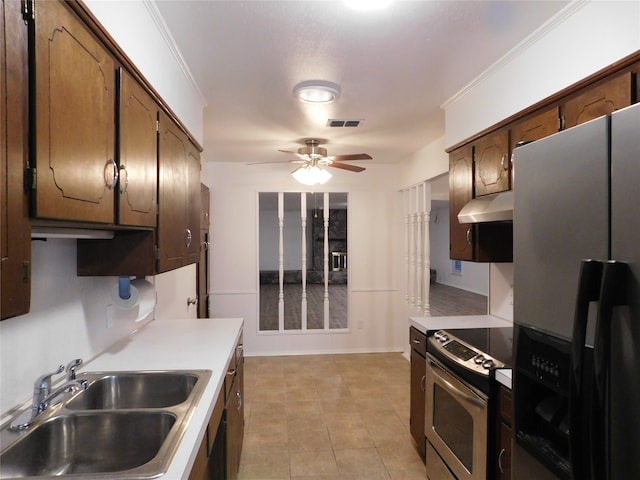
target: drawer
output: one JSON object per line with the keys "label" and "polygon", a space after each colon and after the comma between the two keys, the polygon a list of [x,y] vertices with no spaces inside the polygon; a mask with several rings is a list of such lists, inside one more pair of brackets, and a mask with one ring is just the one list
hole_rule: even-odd
{"label": "drawer", "polygon": [[512,419],[513,402],[512,397],[512,391],[502,385],[500,388],[500,401],[499,399],[500,416],[506,424],[511,425]]}
{"label": "drawer", "polygon": [[410,327],[410,341],[412,348],[422,355],[424,357],[426,357],[426,335],[414,327]]}

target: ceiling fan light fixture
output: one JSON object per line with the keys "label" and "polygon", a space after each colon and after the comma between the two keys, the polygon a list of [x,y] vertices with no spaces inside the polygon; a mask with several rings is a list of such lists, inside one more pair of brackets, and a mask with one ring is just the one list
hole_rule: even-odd
{"label": "ceiling fan light fixture", "polygon": [[293,91],[295,96],[300,102],[315,104],[326,104],[334,101],[341,95],[341,89],[339,85],[329,82],[313,80],[302,82],[296,85]]}
{"label": "ceiling fan light fixture", "polygon": [[325,169],[321,169],[314,165],[312,166],[302,166],[292,172],[293,178],[302,184],[312,186],[310,185],[322,184],[326,183],[333,175]]}

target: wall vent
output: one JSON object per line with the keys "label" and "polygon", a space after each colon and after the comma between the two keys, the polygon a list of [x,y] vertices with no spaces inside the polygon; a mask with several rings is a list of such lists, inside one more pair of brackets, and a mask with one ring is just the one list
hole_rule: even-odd
{"label": "wall vent", "polygon": [[363,120],[361,119],[329,119],[327,122],[327,126],[332,127],[358,127]]}

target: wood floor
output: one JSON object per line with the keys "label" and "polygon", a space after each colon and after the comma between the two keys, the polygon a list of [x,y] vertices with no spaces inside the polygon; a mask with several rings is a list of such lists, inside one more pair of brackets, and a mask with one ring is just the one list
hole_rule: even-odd
{"label": "wood floor", "polygon": [[481,295],[449,286],[433,282],[430,286],[430,308],[431,316],[479,315],[487,314],[488,310],[488,300],[487,296]]}
{"label": "wood floor", "polygon": [[[431,316],[470,315],[487,314],[487,297],[468,291],[433,282],[430,286],[430,306]],[[278,285],[260,285],[260,330],[278,330]],[[286,284],[284,290],[284,330],[296,330],[301,328],[301,304],[302,290],[300,285],[292,285]],[[347,285],[329,285],[330,313],[330,328],[347,328]],[[324,285],[310,284],[307,287],[307,308],[308,314],[307,325],[309,329],[322,329],[324,324],[323,313]]]}

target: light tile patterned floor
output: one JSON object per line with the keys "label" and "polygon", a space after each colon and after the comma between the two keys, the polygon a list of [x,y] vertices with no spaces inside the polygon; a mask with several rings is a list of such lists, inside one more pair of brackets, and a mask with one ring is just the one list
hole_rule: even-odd
{"label": "light tile patterned floor", "polygon": [[239,480],[361,480],[426,480],[425,468],[413,445],[409,432],[409,389],[410,377],[409,362],[398,353],[272,357],[248,357],[245,362],[245,433]]}

